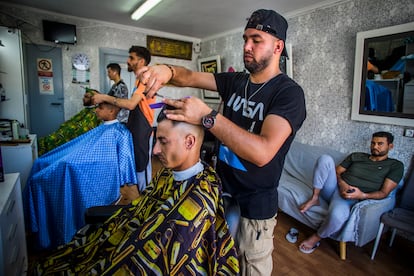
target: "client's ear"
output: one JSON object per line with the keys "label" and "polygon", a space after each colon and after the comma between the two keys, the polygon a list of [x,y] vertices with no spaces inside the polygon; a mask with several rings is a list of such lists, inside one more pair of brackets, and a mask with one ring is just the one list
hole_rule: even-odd
{"label": "client's ear", "polygon": [[195,144],[196,139],[194,135],[192,134],[188,134],[185,138],[185,145],[186,149],[191,149]]}

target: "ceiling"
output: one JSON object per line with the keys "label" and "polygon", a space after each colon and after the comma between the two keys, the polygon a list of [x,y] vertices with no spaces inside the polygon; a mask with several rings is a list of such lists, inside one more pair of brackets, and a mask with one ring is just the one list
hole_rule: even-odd
{"label": "ceiling", "polygon": [[274,9],[286,17],[308,10],[338,2],[340,0],[164,0],[139,20],[135,21],[130,18],[131,13],[145,0],[65,0],[61,1],[51,0],[0,0],[0,2],[4,2],[23,5],[56,13],[97,20],[110,22],[125,25],[154,30],[202,39],[208,37],[242,28],[246,22],[246,18],[255,10],[262,8]]}

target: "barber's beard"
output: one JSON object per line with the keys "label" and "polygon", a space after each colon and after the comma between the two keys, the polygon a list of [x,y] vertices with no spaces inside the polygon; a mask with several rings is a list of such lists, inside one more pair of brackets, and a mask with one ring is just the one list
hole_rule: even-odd
{"label": "barber's beard", "polygon": [[268,53],[268,55],[264,56],[261,60],[257,61],[254,57],[252,61],[248,62],[247,63],[245,59],[244,62],[245,68],[252,74],[260,72],[264,70],[269,64],[271,59],[272,53]]}
{"label": "barber's beard", "polygon": [[130,72],[134,72],[135,70],[136,64],[127,64],[127,71]]}

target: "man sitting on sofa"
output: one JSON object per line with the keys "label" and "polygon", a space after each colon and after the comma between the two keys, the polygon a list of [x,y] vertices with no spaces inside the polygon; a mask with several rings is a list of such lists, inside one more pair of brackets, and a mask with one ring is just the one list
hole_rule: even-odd
{"label": "man sitting on sofa", "polygon": [[396,188],[403,175],[403,166],[402,162],[388,157],[388,153],[393,147],[393,134],[386,132],[377,132],[372,135],[371,146],[371,154],[356,152],[351,154],[336,167],[333,159],[327,155],[322,155],[318,160],[315,166],[313,180],[313,194],[311,198],[299,207],[302,214],[315,205],[319,205],[319,195],[329,203],[329,210],[327,215],[323,222],[315,233],[300,244],[299,248],[301,252],[308,254],[313,252],[319,245],[320,240],[329,236],[334,233],[338,232],[349,218],[351,207],[359,201],[367,199],[382,199],[388,196],[393,189]]}

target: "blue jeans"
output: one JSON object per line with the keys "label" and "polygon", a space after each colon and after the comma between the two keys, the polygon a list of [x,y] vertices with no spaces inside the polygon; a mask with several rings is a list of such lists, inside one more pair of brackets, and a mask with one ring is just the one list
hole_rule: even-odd
{"label": "blue jeans", "polygon": [[313,187],[321,190],[320,195],[329,205],[328,212],[326,217],[318,229],[317,234],[322,238],[326,238],[339,231],[348,219],[350,215],[350,211],[353,205],[359,201],[357,200],[344,199],[340,195],[337,183],[335,162],[330,155],[322,155],[317,161],[314,170],[313,183]]}

